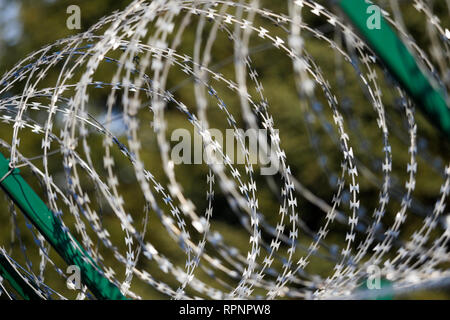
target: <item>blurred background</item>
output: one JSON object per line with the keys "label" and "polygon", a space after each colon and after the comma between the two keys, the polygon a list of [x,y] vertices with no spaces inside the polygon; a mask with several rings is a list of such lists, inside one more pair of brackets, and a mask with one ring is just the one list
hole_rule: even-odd
{"label": "blurred background", "polygon": [[[259,74],[270,109],[293,175],[311,192],[328,203],[336,189],[342,155],[334,137],[322,123],[332,124],[332,114],[321,91],[319,89],[315,105],[298,96],[292,72],[292,61],[264,40],[252,35],[250,42],[252,63]],[[5,73],[23,58],[46,45],[86,30],[104,16],[125,8],[130,1],[124,0],[67,1],[63,0],[0,0],[0,73]],[[360,171],[361,220],[369,219],[377,206],[383,175],[381,169],[384,158],[382,147],[382,136],[376,122],[376,116],[351,66],[342,62],[334,50],[322,41],[305,32],[305,47],[325,76],[338,100],[351,141],[355,141],[354,151]],[[408,212],[408,220],[401,229],[400,239],[408,239],[423,223],[424,217],[432,211],[443,181],[442,169],[450,158],[449,144],[418,111],[415,117],[418,125],[418,170],[412,208]],[[409,139],[407,129],[407,120],[389,80],[378,67],[383,101],[386,110],[393,154],[393,168],[391,197],[383,223],[385,228],[393,222],[406,190]],[[7,200],[1,195],[0,230],[0,243],[17,262],[24,266],[31,260],[33,272],[38,272],[42,258],[24,218],[19,211],[13,224]],[[223,193],[217,188],[215,195],[211,232],[220,232],[227,243],[245,255],[249,247],[249,233],[243,228],[240,219],[231,211]],[[206,209],[207,203],[205,199],[207,167],[203,165],[179,165],[174,169],[183,188],[183,194],[191,200],[200,216]],[[119,149],[115,157],[119,187],[127,208],[138,226],[144,217],[145,200],[137,191],[136,181],[127,160],[119,157]],[[146,238],[174,264],[183,266],[186,256],[167,233],[157,214],[150,210]],[[431,45],[426,32],[425,16],[418,13],[408,1],[398,1],[408,30],[418,45],[433,57],[429,49]],[[220,32],[212,50],[212,69],[234,79],[234,49],[226,34]],[[143,124],[140,134],[145,162],[161,183],[168,183],[162,169],[160,154],[151,126]],[[299,195],[299,215],[305,225],[300,234],[300,244],[307,247],[312,240],[305,230],[316,233],[322,225],[326,213]],[[177,99],[195,111],[194,84],[191,78],[179,70],[171,72],[167,86]],[[268,222],[276,226],[278,219],[279,195],[272,191],[264,177],[257,176],[259,207]],[[102,220],[119,250],[125,252],[124,234],[116,217],[107,208],[101,209],[100,200],[98,206]],[[210,269],[206,263],[194,273],[200,280],[226,291],[237,282],[220,271],[212,277]],[[339,251],[345,243],[346,223],[335,223],[327,239],[328,247],[321,247],[318,251],[324,254]],[[90,91],[89,111],[98,119],[104,118],[104,107],[109,91],[100,89]],[[176,289],[178,281],[152,261],[140,259],[138,266]],[[49,286],[73,299],[77,295],[66,288],[64,281],[50,265],[42,276]],[[42,154],[40,137],[23,133],[19,149],[29,158]],[[332,274],[335,261],[314,256],[306,271],[324,277]],[[218,85],[218,90],[241,128],[245,128],[241,114],[239,98]],[[169,104],[167,108],[168,135],[177,128],[193,129],[184,116]],[[411,299],[450,299],[450,287],[421,291],[397,297]],[[178,50],[182,54],[193,55],[198,17],[194,16]],[[322,18],[305,13],[305,22],[338,42],[340,37]],[[69,30],[66,26],[67,6],[77,4],[81,9],[81,30]],[[137,280],[132,282],[132,289],[145,299],[167,298],[153,288]],[[213,102],[209,101],[208,116],[211,127],[222,129],[228,127],[226,121]],[[105,265],[113,265],[118,279],[124,279],[124,267],[118,264],[105,248],[98,244]],[[440,18],[443,26],[450,26],[450,19],[445,1],[434,1],[433,10]],[[287,1],[268,1],[261,1],[261,7],[288,14]],[[64,179],[60,156],[55,155],[50,165],[54,179]],[[31,172],[25,168],[21,171],[28,182],[45,198],[45,193]],[[57,66],[41,82],[41,86],[53,87],[58,73]],[[97,172],[103,172],[103,152],[93,149],[93,162],[98,164]],[[106,68],[96,72],[96,78],[106,82],[111,81],[112,71]],[[340,211],[349,214],[350,193],[346,187]],[[94,203],[97,190],[82,178],[86,192]],[[1,125],[0,136],[6,141],[11,138],[11,125]],[[20,228],[22,241],[28,249],[25,257],[21,252],[15,222]],[[102,141],[93,132],[91,148],[97,144],[100,151]],[[66,214],[63,219],[71,229],[75,230],[71,215]],[[286,38],[273,23],[268,29],[276,35]],[[64,263],[50,250],[50,257],[64,269]],[[153,116],[143,113],[140,123],[150,123]],[[119,121],[114,126],[116,136],[122,135]],[[8,94],[19,94],[21,87],[16,85]],[[429,244],[440,235],[436,230],[430,237]],[[280,255],[286,255],[288,246],[280,247]],[[282,260],[276,260],[273,269],[281,268]],[[216,277],[225,279],[223,284],[216,283]],[[294,256],[299,258],[303,252],[299,249]],[[388,1],[376,1],[382,6]],[[205,26],[205,36],[211,26]],[[262,235],[270,243],[270,236]],[[115,110],[120,114],[120,106]]]}

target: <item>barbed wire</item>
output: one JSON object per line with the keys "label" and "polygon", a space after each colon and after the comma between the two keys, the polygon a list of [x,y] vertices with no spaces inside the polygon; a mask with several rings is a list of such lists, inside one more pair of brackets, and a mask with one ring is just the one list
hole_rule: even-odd
{"label": "barbed wire", "polygon": [[[0,79],[0,119],[7,138],[0,140],[3,153],[8,156],[11,169],[29,170],[40,185],[45,201],[65,230],[73,230],[98,271],[118,287],[124,296],[136,299],[145,298],[136,282],[147,284],[163,295],[174,299],[323,298],[367,297],[360,285],[369,277],[369,266],[380,266],[380,276],[392,282],[391,293],[420,289],[448,278],[448,241],[450,230],[445,208],[450,190],[450,166],[430,146],[434,143],[419,135],[414,105],[371,50],[334,6],[307,0],[288,1],[288,14],[278,13],[263,8],[259,0],[240,1],[180,0],[135,0],[125,9],[102,19],[87,31],[44,47],[22,60]],[[288,156],[299,145],[285,144],[276,115],[278,105],[264,87],[270,80],[256,60],[258,53],[274,50],[273,56],[284,55],[294,70],[282,70],[290,75],[298,101],[292,101],[291,118],[299,114],[319,170],[325,175],[330,192],[319,196],[292,170]],[[433,1],[416,0],[409,4],[426,22],[430,48],[424,51],[408,32],[400,7],[395,1],[383,1],[382,14],[444,91],[450,87],[448,68],[450,61],[448,31],[433,12]],[[206,157],[206,203],[196,203],[184,192],[185,174],[177,172],[168,135],[169,123],[181,116],[200,137]],[[26,225],[37,247],[27,246],[13,202],[8,199],[11,216],[12,248],[17,241],[26,266],[22,268],[8,249],[1,252],[25,279],[36,284],[43,298],[67,298],[45,283],[44,275],[50,267],[66,282],[67,276],[54,260],[49,244],[27,220]],[[218,210],[230,211],[238,218],[242,233],[249,233],[248,249],[236,248],[229,236],[216,227],[213,215],[218,192],[225,199]],[[213,114],[219,115],[233,132],[244,161],[236,165],[212,132]],[[279,164],[275,175],[257,175],[243,128],[267,131],[268,137],[255,136],[264,161]],[[156,222],[149,218],[154,212],[169,236],[163,240],[176,243],[185,255],[184,265],[166,253],[160,242],[149,239]],[[427,179],[440,192],[433,196],[435,206],[431,209],[415,194],[420,164],[435,175]],[[308,44],[313,41],[329,51],[332,74]],[[379,130],[377,137],[367,133],[359,110],[370,112]],[[321,227],[311,229],[301,213],[315,209],[321,216]],[[227,38],[232,56],[222,64],[216,46]],[[379,189],[379,196],[371,195],[371,203],[363,204],[362,184],[369,184]],[[278,212],[260,209],[259,203],[269,195],[278,200]],[[421,220],[409,236],[400,234],[409,215]],[[40,139],[42,151],[37,155],[29,155],[25,141]],[[399,143],[408,150],[406,169],[394,161],[401,150]],[[40,257],[39,272],[32,266],[30,250],[38,250]],[[92,298],[86,286],[77,289],[77,299]],[[331,267],[324,275],[315,270],[318,261]],[[15,297],[0,279],[0,291],[10,298]],[[151,150],[160,156],[159,167],[149,159]],[[114,226],[103,221],[103,211],[114,217]],[[96,106],[98,93],[108,96],[101,107]],[[347,89],[353,82],[360,86],[360,94]],[[191,83],[191,100],[181,94]],[[321,21],[321,28],[310,22],[312,15]],[[193,43],[186,45],[187,33],[194,36]],[[118,222],[123,233],[120,237],[114,227]],[[365,106],[357,102],[359,94],[365,98]],[[115,259],[120,265],[112,264],[106,255]],[[388,87],[378,78],[385,75]],[[185,80],[171,85],[184,74]],[[112,125],[120,120],[120,131]],[[337,152],[330,154],[330,142]],[[391,199],[401,204],[397,210]],[[130,205],[134,200],[142,210]],[[336,235],[343,235],[343,239],[336,242]],[[152,262],[160,269],[148,268]],[[71,237],[75,248],[81,246]],[[127,194],[132,187],[133,199]],[[372,215],[367,214],[373,204]]]}

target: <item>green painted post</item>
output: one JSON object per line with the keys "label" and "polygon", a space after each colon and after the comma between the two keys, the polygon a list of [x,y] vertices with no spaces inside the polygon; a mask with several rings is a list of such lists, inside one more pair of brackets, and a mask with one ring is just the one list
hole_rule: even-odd
{"label": "green painted post", "polygon": [[8,281],[11,286],[23,299],[28,300],[41,300],[44,298],[37,293],[38,289],[33,287],[31,283],[27,283],[23,277],[18,273],[4,255],[0,251],[0,276],[4,279]]}
{"label": "green painted post", "polygon": [[444,98],[444,92],[436,88],[419,67],[415,59],[383,17],[380,17],[381,21],[380,28],[369,29],[368,20],[374,13],[368,8],[373,5],[362,0],[342,0],[338,3],[342,9],[362,35],[366,40],[369,45],[384,63],[392,74],[412,98],[420,109],[426,114],[433,124],[443,132],[450,139],[450,110]]}
{"label": "green painted post", "polygon": [[52,212],[21,176],[18,169],[14,169],[11,173],[8,160],[0,153],[0,178],[5,177],[0,183],[1,187],[10,197],[64,260],[68,265],[75,265],[80,268],[81,276],[81,280],[98,299],[109,299],[118,300],[126,299],[121,293],[119,289],[100,273],[93,260],[82,247],[77,243],[79,250],[74,246],[70,240],[68,233],[64,231],[59,221]]}
{"label": "green painted post", "polygon": [[[368,298],[363,298],[363,299],[376,300],[393,300],[395,297],[393,293],[388,291],[392,290],[392,282],[384,278],[380,279],[380,288],[376,289],[369,289],[367,283],[368,279],[365,279],[365,280],[357,290],[354,294],[358,294],[362,295],[366,294],[366,297],[368,296]],[[381,290],[382,294],[381,295],[377,295]]]}

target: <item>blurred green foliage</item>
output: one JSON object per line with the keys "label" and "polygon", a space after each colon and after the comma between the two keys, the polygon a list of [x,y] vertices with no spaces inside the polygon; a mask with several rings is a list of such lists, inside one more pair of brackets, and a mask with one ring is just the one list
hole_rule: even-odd
{"label": "blurred green foliage", "polygon": [[[309,141],[309,131],[305,125],[304,112],[300,106],[292,74],[292,62],[285,54],[273,48],[269,47],[252,55],[252,61],[261,78],[276,128],[280,130],[281,141],[294,176],[318,196],[330,202],[334,190],[328,186],[329,174],[318,165],[318,154]],[[16,44],[2,43],[0,54],[0,72],[5,72],[26,55],[61,38],[73,35],[79,31],[66,29],[66,8],[73,3],[81,6],[83,32],[103,16],[109,15],[112,11],[125,8],[129,0],[85,0],[79,1],[7,0],[21,3],[20,19],[24,30]],[[355,118],[359,119],[360,126],[357,132],[350,131],[350,141],[358,141],[361,136],[372,142],[368,151],[355,144],[354,151],[360,166],[370,168],[374,156],[380,165],[383,158],[381,135],[376,123],[376,117],[350,65],[343,64],[343,73],[346,82],[345,89],[339,86],[336,73],[335,52],[321,41],[305,33],[305,47],[326,77],[340,102],[350,98],[353,106],[351,113],[344,114],[346,123]],[[382,72],[377,69],[388,114],[389,127],[400,135],[390,134],[393,153],[393,171],[399,181],[392,181],[402,188],[406,177],[406,166],[409,158],[404,114],[394,103],[395,94],[387,80],[382,78]],[[216,188],[213,218],[213,231],[220,231],[229,244],[237,248],[245,255],[249,247],[247,234],[229,208],[223,194]],[[126,209],[139,227],[146,213],[144,199],[137,186],[132,169],[118,149],[113,151]],[[206,176],[208,172],[206,166],[194,165],[180,165],[175,168],[178,181],[182,182],[184,195],[192,200],[199,215],[205,210]],[[153,117],[144,109],[139,117],[142,126],[140,130],[144,162],[160,182],[167,182],[162,170],[160,155],[154,135],[149,124]],[[150,211],[146,238],[177,265],[184,266],[185,254],[168,235],[156,214]],[[433,207],[443,178],[429,167],[426,158],[419,158],[419,172],[414,196],[427,207]],[[102,208],[97,191],[84,175],[82,182],[85,191],[99,208],[103,224],[107,226],[114,244],[125,254],[124,234],[117,219],[109,208]],[[233,59],[233,45],[221,32],[213,48],[212,66],[229,78],[234,78]],[[172,70],[167,88],[179,87],[174,93],[176,98],[194,110],[196,106],[192,80],[179,70]],[[445,160],[450,158],[449,146],[421,115],[417,114],[419,135],[428,138],[430,153]],[[14,236],[6,199],[0,200],[4,212],[0,214],[0,244],[11,248],[11,253],[18,262],[25,264]],[[316,120],[308,126],[321,137],[320,146],[328,158],[327,166],[330,171],[339,172],[342,153]],[[278,198],[270,191],[263,177],[257,177],[260,210],[274,226],[278,220]],[[376,207],[382,176],[380,170],[373,173],[379,184],[375,184],[364,175],[360,174],[361,203],[370,210]],[[428,48],[429,44],[424,28],[423,18],[410,6],[405,6],[404,15],[408,28],[422,48]],[[324,218],[324,213],[300,196],[299,215],[311,230],[318,231]],[[22,215],[18,212],[18,221],[35,273],[39,270],[40,257]],[[216,89],[242,127],[239,97],[230,93],[223,84],[217,84]],[[178,282],[158,268],[156,262],[141,258],[138,267],[146,270],[156,278],[176,287]],[[91,90],[89,109],[93,115],[102,115],[109,90]],[[186,118],[171,105],[167,108],[168,132],[181,127],[193,130]],[[314,256],[306,271],[326,277],[332,272],[333,263]],[[197,18],[193,19],[179,47],[179,53],[192,55]],[[41,154],[40,138],[30,134],[28,139],[22,138],[20,150],[30,157]],[[45,283],[71,297],[72,293],[65,288],[65,283],[49,265],[45,277]],[[211,127],[223,129],[228,125],[212,99],[207,112]],[[164,298],[160,293],[139,281],[133,281],[132,290],[146,298]],[[422,219],[411,213],[401,235],[404,240],[422,223]],[[346,227],[337,223],[327,239],[329,243],[343,244]],[[124,268],[98,244],[106,265],[115,267],[119,279],[124,279]],[[384,222],[386,226],[393,221],[401,200],[392,196]],[[286,1],[262,1],[263,7],[287,13]],[[93,150],[92,155],[97,172],[106,174],[103,168],[103,151]],[[54,176],[62,178],[61,155],[54,155],[51,164]],[[23,175],[45,199],[45,193],[31,173],[24,168]],[[448,292],[439,292],[415,294],[412,298],[449,298]],[[331,122],[332,116],[322,92],[317,88],[318,99],[323,103],[323,116]],[[96,73],[98,80],[109,82],[113,71],[109,66]],[[225,289],[211,280],[204,269],[199,269],[195,275],[209,284]],[[316,28],[324,25],[325,21],[307,14],[305,20]],[[58,69],[42,81],[42,86],[53,86]],[[258,48],[268,43],[254,36],[249,47]],[[101,150],[101,138],[93,132],[90,142]],[[0,138],[10,142],[11,129],[0,130]],[[76,233],[71,215],[66,213],[63,220]],[[311,239],[300,232],[300,243],[307,247]],[[280,29],[273,25],[269,28],[274,35],[285,36]],[[64,264],[52,251],[50,255],[64,270]],[[287,248],[280,248],[280,254],[286,254]],[[442,19],[448,23],[449,18],[442,13]],[[328,30],[326,34],[333,38],[333,30]],[[299,251],[294,256],[299,259],[303,252]],[[261,17],[256,22],[267,24]],[[346,203],[342,211],[349,210]],[[264,235],[266,241],[270,242],[270,237]],[[92,230],[87,231],[95,239]],[[210,26],[204,30],[206,36]],[[281,267],[279,261],[274,267]]]}

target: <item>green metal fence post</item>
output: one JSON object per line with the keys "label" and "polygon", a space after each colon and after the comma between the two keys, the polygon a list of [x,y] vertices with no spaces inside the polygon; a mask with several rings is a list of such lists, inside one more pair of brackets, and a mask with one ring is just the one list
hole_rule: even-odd
{"label": "green metal fence post", "polygon": [[27,283],[23,277],[17,272],[5,256],[0,252],[0,276],[4,279],[8,281],[11,286],[23,299],[28,300],[42,300],[44,297],[38,294],[38,289],[33,287],[31,283]]}
{"label": "green metal fence post", "polygon": [[11,173],[8,160],[0,153],[0,178],[4,177],[0,184],[1,188],[6,192],[15,203],[65,261],[68,265],[75,265],[80,268],[81,276],[81,280],[98,299],[126,299],[121,293],[119,289],[100,273],[92,259],[82,247],[78,244],[79,249],[72,243],[68,233],[64,231],[59,221],[52,212],[21,176],[18,169],[14,169]]}
{"label": "green metal fence post", "polygon": [[362,35],[370,46],[405,90],[415,102],[420,109],[425,113],[435,126],[443,132],[450,139],[450,110],[444,98],[444,92],[436,88],[429,79],[427,75],[421,70],[413,56],[383,17],[380,17],[381,21],[380,28],[369,28],[368,23],[368,19],[374,14],[369,7],[373,5],[362,0],[342,0],[338,3],[342,9]]}

